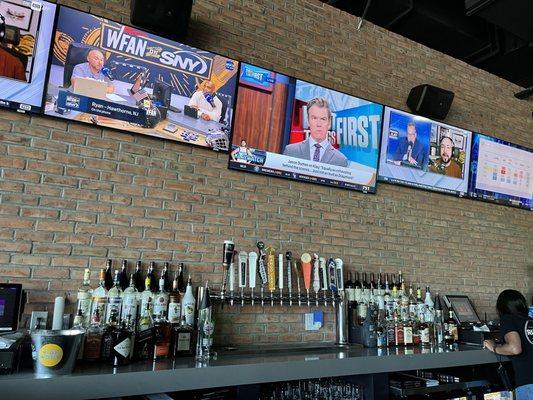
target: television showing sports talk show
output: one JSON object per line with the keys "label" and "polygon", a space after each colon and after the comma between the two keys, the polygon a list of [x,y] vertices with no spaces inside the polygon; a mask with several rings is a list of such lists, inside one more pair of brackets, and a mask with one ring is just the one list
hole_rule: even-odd
{"label": "television showing sports talk show", "polygon": [[197,145],[224,151],[229,150],[238,68],[237,61],[176,42],[111,21],[66,7],[61,7],[58,17],[47,91],[45,114],[68,119]]}
{"label": "television showing sports talk show", "polygon": [[378,104],[267,70],[259,67],[242,63],[240,71],[234,130],[229,163],[230,168],[309,182],[370,192],[375,192],[380,131],[383,107]]}
{"label": "television showing sports talk show", "polygon": [[473,137],[471,171],[469,193],[471,197],[532,210],[533,206],[533,150],[476,132]]}
{"label": "television showing sports talk show", "polygon": [[45,1],[35,0],[0,0],[0,106],[23,112],[33,112],[38,113],[42,111],[43,94],[55,16],[56,12],[56,5]]}
{"label": "television showing sports talk show", "polygon": [[379,167],[379,180],[463,196],[467,195],[469,174],[471,141],[472,133],[466,130],[388,107],[385,107],[383,122],[382,139]]}

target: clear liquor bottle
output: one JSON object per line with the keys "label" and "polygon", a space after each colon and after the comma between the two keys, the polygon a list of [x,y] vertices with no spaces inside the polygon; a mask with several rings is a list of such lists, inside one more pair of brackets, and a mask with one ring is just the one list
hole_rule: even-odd
{"label": "clear liquor bottle", "polygon": [[107,309],[105,321],[106,323],[110,322],[111,315],[114,311],[116,314],[117,325],[120,320],[120,315],[122,308],[122,295],[123,293],[120,287],[119,276],[119,272],[115,271],[114,285],[108,292],[108,296]]}
{"label": "clear liquor bottle", "polygon": [[195,306],[196,302],[193,293],[191,282],[191,277],[189,276],[185,294],[182,299],[182,315],[185,316],[187,324],[191,326],[195,325],[194,324],[195,312]]}
{"label": "clear liquor bottle", "polygon": [[154,294],[150,289],[151,285],[151,280],[150,276],[147,276],[145,280],[145,289],[141,294],[141,311],[142,309],[143,313],[147,306],[148,305],[150,312],[152,311]]}
{"label": "clear liquor bottle", "polygon": [[139,298],[137,290],[134,283],[134,274],[131,274],[130,279],[130,284],[123,293],[122,303],[121,318],[122,321],[130,321],[131,329],[135,331],[139,308],[138,305]]}
{"label": "clear liquor bottle", "polygon": [[179,324],[181,319],[181,297],[180,293],[178,289],[178,285],[177,272],[172,284],[172,289],[169,295],[168,317],[170,324]]}
{"label": "clear liquor bottle", "polygon": [[99,285],[95,290],[94,288],[92,295],[91,316],[95,315],[94,314],[94,309],[98,308],[100,318],[104,319],[106,314],[107,296],[108,292],[105,286],[105,270],[101,268],[99,276],[100,280]]}
{"label": "clear liquor bottle", "polygon": [[93,289],[90,284],[90,271],[87,267],[84,272],[83,283],[78,289],[77,294],[77,310],[81,310],[82,316],[82,326],[85,328],[89,326],[91,317],[91,304]]}
{"label": "clear liquor bottle", "polygon": [[167,314],[169,298],[169,294],[165,289],[165,281],[163,272],[159,281],[159,290],[155,296],[154,295],[153,314],[155,316],[160,316],[162,313]]}

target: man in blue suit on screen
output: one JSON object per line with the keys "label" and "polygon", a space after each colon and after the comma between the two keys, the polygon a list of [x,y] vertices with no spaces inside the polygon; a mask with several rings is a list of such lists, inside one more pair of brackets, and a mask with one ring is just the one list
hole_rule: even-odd
{"label": "man in blue suit on screen", "polygon": [[305,140],[301,142],[288,145],[285,148],[283,154],[287,156],[303,159],[344,167],[348,167],[348,160],[345,155],[331,145],[328,138],[328,132],[331,126],[332,116],[327,100],[320,98],[315,98],[308,102],[307,107],[308,120],[310,133],[309,137]]}
{"label": "man in blue suit on screen", "polygon": [[428,151],[426,148],[417,138],[416,126],[413,122],[409,122],[407,126],[407,136],[399,139],[398,145],[392,159],[392,162],[397,165],[401,165],[420,169],[427,170],[428,160]]}

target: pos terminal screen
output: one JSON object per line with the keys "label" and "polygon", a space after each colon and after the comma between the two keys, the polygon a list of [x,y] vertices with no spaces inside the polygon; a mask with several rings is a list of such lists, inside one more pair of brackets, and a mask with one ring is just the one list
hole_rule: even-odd
{"label": "pos terminal screen", "polygon": [[461,323],[479,323],[480,320],[473,306],[468,297],[464,296],[447,296],[451,306],[460,324]]}
{"label": "pos terminal screen", "polygon": [[21,284],[0,284],[0,332],[5,332],[17,330],[18,313],[19,313],[21,294]]}

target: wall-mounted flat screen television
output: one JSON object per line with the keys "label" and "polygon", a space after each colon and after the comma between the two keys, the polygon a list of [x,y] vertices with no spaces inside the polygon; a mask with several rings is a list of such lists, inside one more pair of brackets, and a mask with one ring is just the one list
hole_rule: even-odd
{"label": "wall-mounted flat screen television", "polygon": [[50,50],[53,29],[56,12],[56,5],[45,1],[35,0],[0,0],[0,25],[4,25],[4,37],[0,39],[0,106],[16,110],[20,112],[29,112],[40,113],[42,110],[43,94]]}
{"label": "wall-mounted flat screen television", "polygon": [[233,139],[229,163],[230,168],[320,184],[375,193],[379,142],[383,106],[379,104],[287,76],[259,67],[242,63],[240,71]]}
{"label": "wall-mounted flat screen television", "polygon": [[475,133],[473,139],[470,184],[469,191],[470,197],[533,210],[533,154],[532,150],[497,138]]}
{"label": "wall-mounted flat screen television", "polygon": [[231,133],[238,69],[237,61],[148,33],[122,24],[66,7],[61,7],[58,16],[47,91],[46,114],[71,120],[188,143],[220,150],[228,150]]}
{"label": "wall-mounted flat screen television", "polygon": [[468,184],[472,133],[466,130],[385,106],[379,167],[379,179],[383,181],[463,196],[468,193]]}

